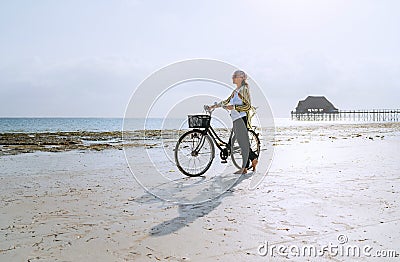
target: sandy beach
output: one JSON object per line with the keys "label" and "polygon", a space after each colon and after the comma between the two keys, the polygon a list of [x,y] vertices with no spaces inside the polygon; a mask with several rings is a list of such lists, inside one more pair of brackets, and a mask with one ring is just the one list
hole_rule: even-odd
{"label": "sandy beach", "polygon": [[[302,125],[278,127],[274,143],[275,157],[268,174],[256,190],[250,191],[248,187],[252,173],[244,174],[231,189],[217,198],[201,204],[185,205],[175,205],[161,200],[147,193],[135,180],[130,171],[116,134],[110,135],[102,142],[112,146],[101,146],[94,148],[93,143],[85,144],[76,135],[63,144],[69,150],[49,150],[56,142],[24,151],[8,138],[2,137],[2,141],[8,141],[8,149],[3,146],[0,161],[1,206],[0,211],[0,261],[252,261],[287,261],[292,258],[301,261],[398,261],[400,254],[400,164],[399,160],[400,144],[400,123],[343,124],[323,123],[319,125]],[[314,246],[318,249],[329,244],[345,247],[356,246],[361,248],[360,257],[326,252],[322,254],[295,257],[292,253],[272,251],[263,252],[272,245],[288,247]],[[396,258],[382,257],[383,251],[393,250]],[[131,150],[150,145],[135,144]],[[367,255],[362,249],[366,246],[371,247]],[[157,141],[151,141],[151,145],[157,145]]]}

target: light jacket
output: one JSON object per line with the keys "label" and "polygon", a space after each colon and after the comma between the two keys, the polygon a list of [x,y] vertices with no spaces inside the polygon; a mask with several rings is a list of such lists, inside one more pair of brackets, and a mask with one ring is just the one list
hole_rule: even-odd
{"label": "light jacket", "polygon": [[[248,86],[244,85],[242,85],[239,89],[238,95],[241,100],[243,101],[242,105],[234,105],[234,109],[239,112],[246,112],[247,120],[247,128],[251,129],[251,119],[252,115],[250,115],[250,112],[253,108],[251,104],[251,101],[250,94]],[[220,102],[224,105],[228,105],[230,101],[230,100],[233,96],[235,91],[233,91],[231,95],[226,99]]]}

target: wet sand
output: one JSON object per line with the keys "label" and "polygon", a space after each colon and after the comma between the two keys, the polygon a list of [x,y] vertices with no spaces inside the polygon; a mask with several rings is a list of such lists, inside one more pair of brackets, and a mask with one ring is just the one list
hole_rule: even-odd
{"label": "wet sand", "polygon": [[[382,124],[359,124],[283,127],[277,128],[275,146],[275,158],[266,177],[256,190],[249,191],[248,186],[252,173],[242,176],[234,187],[216,199],[202,204],[186,205],[176,205],[162,201],[145,192],[134,179],[127,165],[118,135],[93,134],[112,146],[102,148],[98,151],[87,148],[69,148],[60,152],[47,152],[36,148],[28,153],[19,150],[0,156],[1,209],[0,214],[0,261],[214,261],[266,261],[271,260],[270,254],[260,256],[257,249],[265,242],[276,245],[314,245],[318,247],[331,243],[338,244],[338,235],[344,235],[349,245],[372,246],[372,251],[388,249],[400,251],[400,205],[399,201],[400,177],[400,164],[398,154],[400,147],[400,123]],[[298,261],[333,261],[364,260],[365,258],[334,256],[326,253],[320,257],[297,257]],[[81,133],[77,139],[70,135],[65,138],[83,145]],[[286,257],[275,254],[274,260],[288,261]],[[157,146],[157,140],[149,142],[147,146]],[[390,262],[400,258],[385,258]],[[138,144],[130,150],[146,145]],[[14,142],[9,142],[9,146],[16,146]],[[58,146],[54,143],[47,146]]]}
{"label": "wet sand", "polygon": [[63,132],[51,132],[29,133],[0,133],[0,156],[5,155],[12,155],[24,153],[43,152],[62,152],[74,150],[86,151],[85,150],[99,151],[107,149],[117,149],[122,150],[123,146],[128,147],[135,147],[140,146],[149,147],[154,145],[150,142],[156,140],[162,135],[163,138],[169,138],[173,137],[183,132],[176,130],[167,130],[163,131],[159,130],[141,130],[137,131],[119,131],[101,132],[85,131]]}

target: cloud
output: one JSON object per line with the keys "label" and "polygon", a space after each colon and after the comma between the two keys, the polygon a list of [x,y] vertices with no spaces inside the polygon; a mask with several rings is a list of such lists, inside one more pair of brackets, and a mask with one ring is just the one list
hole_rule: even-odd
{"label": "cloud", "polygon": [[[111,57],[95,57],[57,62],[44,61],[38,57],[6,67],[0,68],[0,115],[5,116],[77,116],[122,117],[126,106],[132,93],[142,80],[158,68],[152,68],[139,61],[133,61],[127,58]],[[264,90],[276,117],[287,117],[289,113],[296,105],[298,100],[304,99],[307,95],[325,95],[339,108],[345,109],[378,108],[398,108],[400,95],[398,87],[400,83],[400,62],[379,57],[360,58],[351,60],[331,57],[320,52],[314,51],[291,53],[284,50],[276,51],[256,57],[236,58],[237,64],[241,64]]]}
{"label": "cloud", "polygon": [[0,96],[1,102],[0,111],[3,116],[79,116],[122,116],[126,105],[132,92],[147,73],[148,69],[144,68],[132,61],[117,57],[108,57],[104,58],[91,58],[67,61],[60,63],[54,63],[44,62],[39,59],[34,59],[28,63],[0,68]]}
{"label": "cloud", "polygon": [[94,3],[87,2],[63,1],[18,5],[12,1],[1,3],[0,14],[0,58],[0,115],[47,115],[122,116],[125,105],[134,88],[152,72],[166,65],[183,59],[204,57],[222,60],[246,70],[263,88],[277,116],[287,116],[300,99],[312,94],[325,95],[340,108],[398,107],[400,78],[400,35],[397,27],[400,17],[397,12],[399,4],[396,0],[379,3],[375,1],[343,0],[317,2],[309,0],[288,1],[284,0],[258,1],[252,0],[244,3],[239,1],[207,1],[193,9],[192,3],[177,1],[161,2],[125,0],[127,1]]}

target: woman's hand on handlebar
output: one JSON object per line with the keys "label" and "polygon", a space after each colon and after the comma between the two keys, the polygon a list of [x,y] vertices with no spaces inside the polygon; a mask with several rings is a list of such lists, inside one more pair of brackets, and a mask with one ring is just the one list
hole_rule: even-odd
{"label": "woman's hand on handlebar", "polygon": [[204,106],[204,110],[207,112],[211,113],[214,109],[214,107],[213,106],[205,105]]}
{"label": "woman's hand on handlebar", "polygon": [[209,110],[213,110],[219,106],[215,105],[209,105],[211,106],[206,105],[205,108],[207,108]]}

